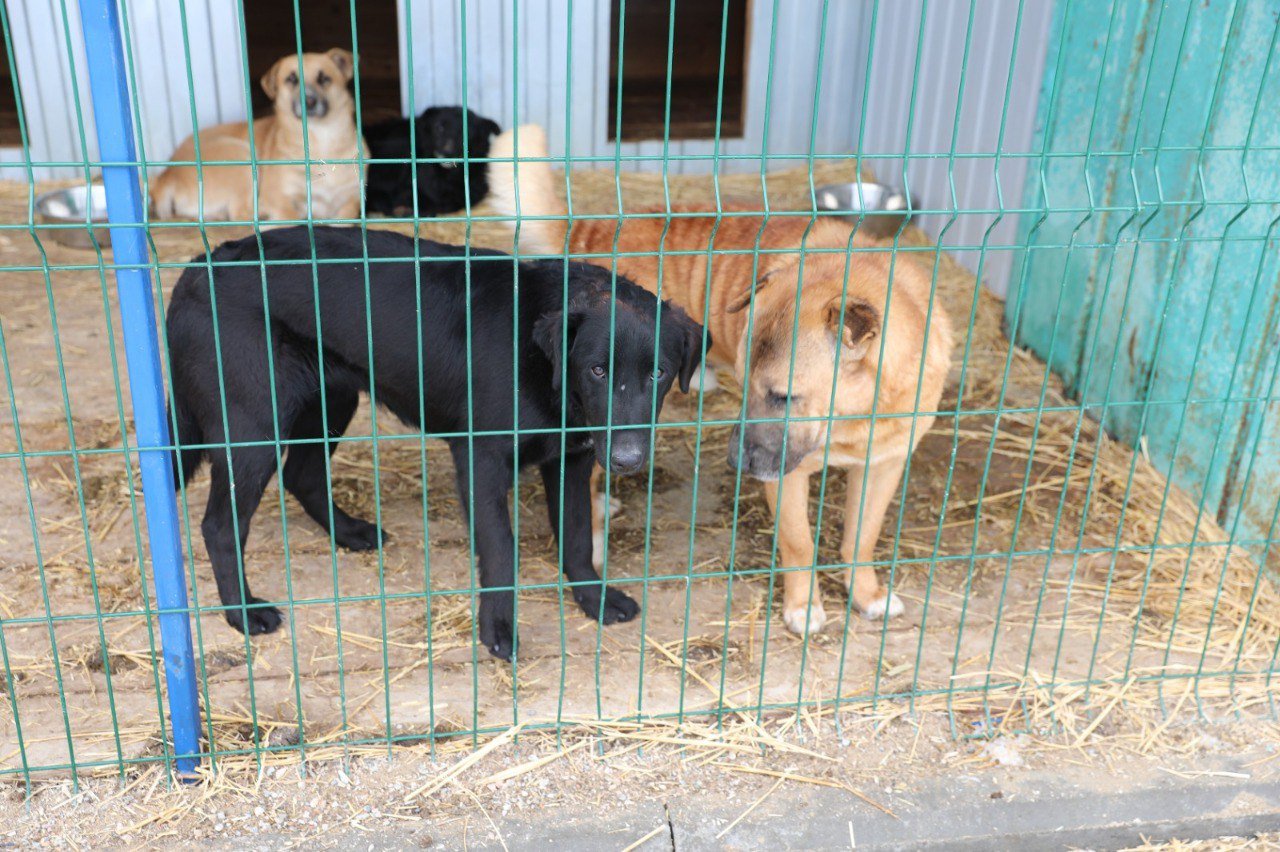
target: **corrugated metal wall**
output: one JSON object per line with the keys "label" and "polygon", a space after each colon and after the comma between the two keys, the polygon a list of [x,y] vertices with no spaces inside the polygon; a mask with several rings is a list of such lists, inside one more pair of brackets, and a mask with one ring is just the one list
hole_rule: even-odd
{"label": "corrugated metal wall", "polygon": [[999,212],[1021,209],[1037,117],[1048,35],[1054,8],[1053,0],[977,0],[969,3],[898,0],[881,5],[877,29],[863,49],[871,51],[871,83],[868,87],[867,119],[860,144],[869,155],[890,155],[871,164],[881,180],[906,185],[921,208],[940,212],[920,217],[918,223],[974,272],[980,269],[984,280],[999,296],[1006,293],[1018,236],[1019,215]]}
{"label": "corrugated metal wall", "polygon": [[[84,134],[90,141],[90,152],[96,157],[96,142],[92,141],[92,109],[88,93],[78,4],[49,0],[20,0],[6,3],[14,61],[23,104],[26,130],[31,159],[44,162],[71,162],[83,158],[80,128],[76,115],[77,104],[83,112]],[[23,150],[6,148],[0,155],[0,161],[24,164],[20,167],[5,166],[0,172],[5,179],[26,180],[27,173]],[[84,169],[39,167],[32,170],[35,179],[78,176]]]}
{"label": "corrugated metal wall", "polygon": [[[192,108],[201,127],[245,117],[243,61],[236,0],[141,0],[124,0],[129,28],[133,79],[137,84],[141,127],[140,150],[148,160],[166,160],[178,143],[193,132]],[[81,141],[87,141],[90,159],[98,157],[85,64],[77,0],[8,0],[7,8],[32,161],[62,164],[85,159]],[[36,180],[82,176],[84,167],[45,167],[34,169]],[[26,179],[26,168],[0,168],[0,179]],[[23,162],[21,149],[0,150],[0,161]],[[191,60],[184,49],[183,6]],[[76,109],[83,115],[83,134]]]}
{"label": "corrugated metal wall", "polygon": [[[959,251],[960,261],[977,271],[997,293],[1005,293],[1017,230],[1016,215],[999,216],[1000,209],[1017,209],[1022,199],[1053,3],[1049,0],[977,0],[943,3],[913,0],[874,3],[849,0],[753,0],[749,12],[744,137],[722,140],[721,154],[743,158],[720,162],[722,171],[759,171],[761,153],[779,157],[863,152],[867,166],[885,181],[906,186],[922,208],[943,212],[921,217],[920,225]],[[414,51],[401,53],[404,66],[413,68],[413,110],[463,100],[463,34],[466,30],[466,92],[469,105],[503,123],[535,121],[547,127],[553,154],[611,160],[615,153],[656,159],[625,163],[625,168],[660,171],[662,142],[612,143],[608,135],[610,28],[608,0],[528,0],[516,6],[504,0],[461,0],[457,3],[414,1],[407,13]],[[675,140],[668,147],[673,158],[712,155],[715,145],[707,140]],[[671,173],[709,170],[710,161],[676,159],[667,164]],[[770,166],[780,169],[797,161],[778,158]],[[982,245],[1006,247],[983,253]]]}
{"label": "corrugated metal wall", "polygon": [[[944,212],[922,217],[921,224],[945,244],[962,248],[1011,245],[1016,235],[1015,217],[997,215],[1001,208],[1016,208],[1022,196],[1053,0],[751,0],[748,21],[746,103],[742,138],[721,140],[722,171],[758,171],[761,158],[856,152],[886,182],[906,184],[921,207]],[[624,167],[660,171],[661,141],[615,144],[608,137],[610,0],[406,0],[401,7],[401,60],[406,81],[412,77],[412,109],[462,102],[506,124],[535,121],[547,127],[553,153],[600,159],[606,168],[616,152],[655,158]],[[181,7],[171,0],[126,0],[139,88],[144,145],[149,159],[163,159],[192,128],[189,97],[194,96],[201,126],[244,118],[243,59],[234,0],[186,0],[187,37],[191,46],[191,87],[184,55]],[[20,76],[27,103],[39,104],[30,131],[33,157],[54,162],[81,158],[72,79],[61,18],[64,3],[79,50],[77,4],[73,0],[9,0]],[[671,173],[706,170],[715,144],[708,140],[674,140],[669,146]],[[987,252],[981,262],[984,278],[1000,294],[1006,286],[1012,251]],[[961,261],[977,270],[982,252],[962,250]],[[79,89],[82,109],[89,109],[83,80]],[[402,87],[407,112],[411,106],[408,82]],[[794,164],[794,160],[771,160],[771,168]]]}
{"label": "corrugated metal wall", "polygon": [[[402,55],[402,66],[413,69],[413,112],[435,104],[461,103],[463,99],[463,30],[466,36],[466,100],[470,107],[507,125],[531,121],[546,125],[553,150],[575,157],[662,157],[661,141],[615,144],[609,140],[610,0],[528,0],[517,5],[505,0],[461,0],[457,4],[414,1],[405,17],[413,48]],[[772,2],[753,2],[750,11],[744,137],[722,140],[720,154],[754,158],[722,162],[724,171],[758,171],[765,138],[766,91],[772,39],[773,74],[767,153],[804,154],[809,151],[816,79],[822,81],[813,146],[818,154],[848,150],[857,114],[850,106],[850,63],[856,63],[861,19],[857,4],[842,2],[830,4],[822,69],[818,69],[822,0],[796,0],[780,5],[775,36]],[[671,174],[707,170],[711,164],[679,158],[714,154],[712,140],[674,140],[669,146]],[[661,171],[661,162],[628,163],[628,168]],[[402,89],[408,107],[408,86]]]}
{"label": "corrugated metal wall", "polygon": [[[1027,248],[1005,312],[1014,340],[1038,352],[1110,435],[1137,446],[1164,475],[1199,500],[1203,511],[1262,556],[1275,534],[1280,513],[1280,255],[1280,63],[1274,61],[1280,0],[1131,4],[1076,0],[1058,14],[1041,112],[1042,136],[1034,143],[1047,151],[1042,184],[1029,186],[1028,205],[1044,208],[1044,217],[1027,217],[1021,239]],[[1280,568],[1280,552],[1271,547],[1270,566]]]}

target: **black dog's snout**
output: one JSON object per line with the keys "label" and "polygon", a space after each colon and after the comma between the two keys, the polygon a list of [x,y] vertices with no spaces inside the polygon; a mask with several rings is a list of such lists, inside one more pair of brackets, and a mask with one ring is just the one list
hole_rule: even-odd
{"label": "black dog's snout", "polygon": [[611,470],[616,473],[631,473],[637,471],[644,463],[647,457],[647,449],[643,436],[635,433],[622,432],[615,434],[610,448],[609,457]]}
{"label": "black dog's snout", "polygon": [[614,449],[611,454],[612,464],[616,471],[623,472],[634,471],[640,467],[644,460],[644,454],[643,449],[637,446],[625,446]]}

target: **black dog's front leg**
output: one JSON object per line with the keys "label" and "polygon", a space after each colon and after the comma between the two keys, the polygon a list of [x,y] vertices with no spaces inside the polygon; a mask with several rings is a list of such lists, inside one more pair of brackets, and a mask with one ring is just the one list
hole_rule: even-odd
{"label": "black dog's front leg", "polygon": [[[575,599],[587,615],[607,625],[632,620],[639,612],[639,605],[630,597],[617,589],[605,588],[592,563],[592,547],[590,479],[595,456],[589,451],[568,456],[563,459],[564,470],[563,512],[560,512],[560,461],[546,462],[541,468],[552,527],[561,544],[563,570],[572,587]],[[562,518],[563,524],[556,523]]]}
{"label": "black dog's front leg", "polygon": [[472,524],[479,565],[479,577],[482,590],[479,609],[479,638],[492,655],[510,661],[516,647],[514,552],[513,536],[509,513],[508,493],[512,482],[511,463],[499,453],[478,445],[474,447],[474,461],[465,440],[450,443],[464,515]]}

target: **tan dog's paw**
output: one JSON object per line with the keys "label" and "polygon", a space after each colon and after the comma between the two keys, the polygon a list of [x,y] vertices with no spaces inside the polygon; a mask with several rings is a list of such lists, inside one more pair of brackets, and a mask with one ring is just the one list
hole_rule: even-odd
{"label": "tan dog's paw", "polygon": [[888,611],[888,618],[893,618],[901,615],[905,608],[900,598],[895,594],[891,593],[874,600],[862,610],[863,617],[870,621],[882,620],[885,616],[886,608]]}
{"label": "tan dog's paw", "polygon": [[602,517],[607,507],[609,518],[615,518],[620,514],[622,507],[621,501],[616,497],[611,496],[607,498],[607,503],[605,494],[601,493],[597,495],[597,509]]}
{"label": "tan dog's paw", "polygon": [[820,606],[803,606],[792,609],[783,609],[783,619],[786,626],[791,632],[802,636],[807,633],[816,633],[821,631],[826,621],[826,614]]}

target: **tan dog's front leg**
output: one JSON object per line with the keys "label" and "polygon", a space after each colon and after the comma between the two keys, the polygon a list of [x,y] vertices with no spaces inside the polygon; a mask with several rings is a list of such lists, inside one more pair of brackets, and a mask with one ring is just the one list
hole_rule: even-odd
{"label": "tan dog's front leg", "polygon": [[621,509],[621,503],[616,497],[610,497],[607,501],[600,488],[600,482],[604,472],[598,464],[594,466],[590,481],[590,490],[592,518],[592,539],[593,543],[592,558],[594,567],[598,570],[602,569],[606,544],[604,530],[604,514],[607,506],[609,517],[612,518],[618,515]]}
{"label": "tan dog's front leg", "polygon": [[592,541],[592,560],[594,567],[599,571],[603,565],[605,545],[604,530],[604,515],[600,490],[600,482],[603,472],[602,468],[598,464],[593,467],[590,482]]}
{"label": "tan dog's front leg", "polygon": [[809,473],[797,471],[785,476],[781,483],[781,497],[777,496],[778,484],[771,482],[765,482],[766,499],[772,514],[777,520],[779,560],[781,567],[790,568],[801,567],[810,570],[788,571],[783,574],[783,619],[788,629],[797,634],[820,631],[826,620],[822,605],[814,563],[813,539],[808,514]]}
{"label": "tan dog's front leg", "polygon": [[[855,605],[868,620],[883,619],[887,608],[890,618],[903,613],[903,604],[896,595],[892,595],[880,584],[874,567],[870,565],[886,512],[899,483],[905,462],[904,457],[879,462],[871,465],[869,475],[862,466],[849,468],[847,500],[841,552],[842,560],[847,563],[861,563],[854,569],[845,569],[845,585]],[[862,499],[864,477],[867,477],[865,504]]]}

